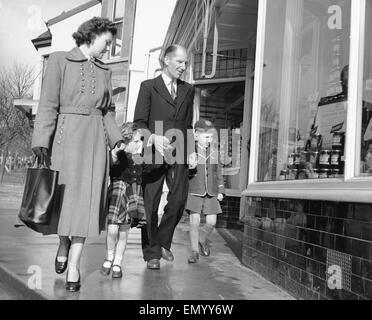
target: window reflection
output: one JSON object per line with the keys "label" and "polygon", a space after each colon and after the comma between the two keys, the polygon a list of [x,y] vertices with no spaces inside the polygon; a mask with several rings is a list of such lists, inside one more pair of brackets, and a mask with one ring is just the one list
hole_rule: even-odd
{"label": "window reflection", "polygon": [[267,12],[264,59],[265,66],[263,75],[258,164],[258,181],[267,181],[313,179],[342,177],[344,165],[344,151],[346,122],[350,24],[350,1],[292,0],[281,1],[269,0]]}
{"label": "window reflection", "polygon": [[364,65],[363,82],[363,92],[362,113],[361,136],[360,171],[361,176],[372,176],[372,41],[371,37],[372,25],[372,1],[368,0],[366,3],[366,29]]}

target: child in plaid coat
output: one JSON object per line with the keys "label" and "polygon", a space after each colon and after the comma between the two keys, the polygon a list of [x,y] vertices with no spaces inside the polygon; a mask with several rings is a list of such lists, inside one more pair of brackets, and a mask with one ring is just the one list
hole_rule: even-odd
{"label": "child in plaid coat", "polygon": [[141,184],[142,170],[142,166],[135,163],[134,158],[140,154],[142,150],[141,134],[137,130],[137,126],[131,122],[127,122],[122,125],[120,129],[124,140],[124,150],[119,151],[116,156],[112,154],[113,163],[110,169],[110,184],[108,192],[108,215],[107,217],[108,223],[106,247],[107,246],[106,258],[101,269],[101,274],[108,275],[112,268],[112,278],[122,278],[121,262],[125,251],[130,226],[131,227],[142,227],[145,223],[145,214]]}

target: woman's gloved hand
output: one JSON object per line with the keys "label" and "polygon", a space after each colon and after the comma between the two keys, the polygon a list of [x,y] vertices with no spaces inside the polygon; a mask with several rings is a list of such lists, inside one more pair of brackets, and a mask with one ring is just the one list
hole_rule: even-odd
{"label": "woman's gloved hand", "polygon": [[125,141],[121,140],[117,142],[114,148],[121,149],[123,150],[124,148],[124,142]]}
{"label": "woman's gloved hand", "polygon": [[37,158],[37,161],[38,165],[44,165],[48,167],[49,167],[51,163],[48,149],[44,147],[35,147],[31,149]]}

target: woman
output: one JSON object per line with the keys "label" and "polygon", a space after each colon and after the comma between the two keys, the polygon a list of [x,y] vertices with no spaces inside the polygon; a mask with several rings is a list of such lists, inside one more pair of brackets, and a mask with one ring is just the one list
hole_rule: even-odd
{"label": "woman", "polygon": [[108,111],[111,104],[112,91],[111,82],[111,70],[99,60],[103,57],[117,31],[113,23],[107,19],[95,17],[83,23],[73,35],[77,46],[68,52],[55,52],[50,55],[45,75],[33,133],[32,149],[40,161],[50,162],[53,170],[59,171],[58,182],[62,191],[61,196],[60,213],[58,222],[50,225],[44,234],[59,234],[60,243],[55,261],[55,269],[57,273],[63,273],[67,267],[67,262],[70,250],[70,260],[66,277],[66,290],[77,292],[80,288],[80,259],[86,236],[97,236],[104,227],[104,213],[108,180],[109,158],[109,147],[117,152],[122,144],[122,138],[118,127]]}

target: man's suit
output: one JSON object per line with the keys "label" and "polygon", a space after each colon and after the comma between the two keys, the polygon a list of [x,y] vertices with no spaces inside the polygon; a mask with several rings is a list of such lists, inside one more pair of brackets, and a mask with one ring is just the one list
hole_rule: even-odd
{"label": "man's suit", "polygon": [[[168,129],[178,129],[182,136],[177,136],[176,141],[170,139],[177,152],[176,163],[170,165],[165,163],[155,165],[152,171],[143,174],[144,199],[147,221],[147,228],[142,228],[142,246],[145,261],[161,258],[161,247],[170,250],[174,230],[182,216],[187,198],[188,190],[188,169],[187,160],[188,154],[187,150],[193,151],[194,142],[192,132],[186,129],[192,129],[194,87],[182,80],[177,80],[177,97],[174,102],[164,82],[161,75],[154,79],[144,81],[141,85],[135,110],[134,121],[141,128],[145,128],[154,133],[165,136]],[[164,209],[164,213],[159,228],[157,215],[164,179],[166,179],[169,190],[167,200],[168,202]],[[163,132],[155,132],[155,121],[161,121],[163,128]],[[147,146],[147,140],[143,144]],[[187,144],[192,147],[187,148]]]}

